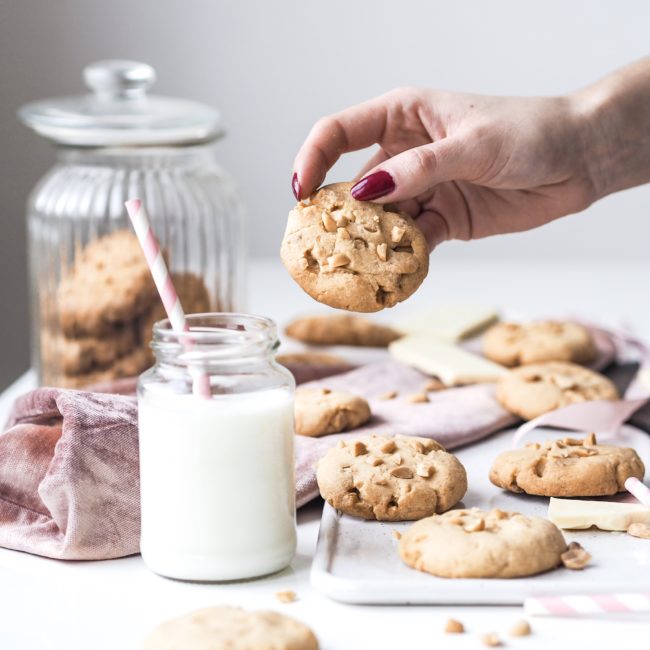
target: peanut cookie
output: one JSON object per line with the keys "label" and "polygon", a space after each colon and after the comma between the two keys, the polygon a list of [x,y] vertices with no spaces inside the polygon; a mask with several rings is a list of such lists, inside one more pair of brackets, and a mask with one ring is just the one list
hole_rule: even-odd
{"label": "peanut cookie", "polygon": [[300,365],[317,367],[321,366],[344,367],[348,369],[354,366],[340,356],[324,353],[303,352],[305,353],[294,353],[280,354],[276,356],[276,361],[282,365],[291,366]]}
{"label": "peanut cookie", "polygon": [[124,355],[133,349],[136,345],[136,329],[131,325],[115,326],[110,333],[101,338],[89,336],[71,338],[50,333],[46,328],[41,331],[41,353],[44,364],[51,365],[61,369],[65,375],[74,375],[88,372],[92,369],[98,369],[107,367],[119,357]]}
{"label": "peanut cookie", "polygon": [[315,437],[327,434],[337,433],[355,428],[367,422],[371,415],[369,406],[366,400],[360,397],[344,391],[333,391],[326,389],[305,387],[296,389],[295,396],[295,432],[300,435]]}
{"label": "peanut cookie", "polygon": [[548,363],[526,365],[509,371],[497,381],[496,397],[505,409],[529,421],[544,413],[575,403],[596,400],[616,400],[619,396],[616,387],[609,379],[594,371],[569,362],[546,362]]}
{"label": "peanut cookie", "polygon": [[561,562],[561,554],[568,549],[561,531],[547,519],[494,509],[489,512],[474,508],[450,511],[442,515],[434,515],[416,522],[403,534],[399,542],[399,555],[408,566],[440,577],[451,578],[513,578],[533,575],[558,567]]}
{"label": "peanut cookie", "polygon": [[321,495],[333,507],[347,514],[368,519],[388,521],[414,520],[447,510],[455,505],[464,495],[467,489],[467,479],[464,467],[456,457],[445,450],[443,446],[431,439],[398,435],[393,438],[374,435],[350,441],[341,441],[327,452],[317,465],[317,479]]}
{"label": "peanut cookie", "polygon": [[332,307],[361,312],[373,312],[393,306],[409,297],[419,286],[427,275],[429,256],[426,240],[414,221],[407,215],[373,203],[357,201],[350,195],[351,183],[338,183],[323,187],[308,199],[300,203],[291,211],[281,249],[282,261],[294,280],[313,298]]}
{"label": "peanut cookie", "polygon": [[115,362],[103,369],[95,370],[85,373],[75,375],[59,377],[59,385],[62,387],[80,389],[115,380],[134,376],[138,375],[151,365],[150,358],[148,352],[145,348],[140,347],[125,355],[115,360]]}
{"label": "peanut cookie", "polygon": [[238,650],[318,650],[318,641],[309,627],[294,619],[272,611],[248,611],[237,607],[221,606],[192,612],[163,623],[156,628],[143,643],[143,650],[215,650],[219,649]]}
{"label": "peanut cookie", "polygon": [[60,322],[63,333],[68,337],[85,336],[103,336],[110,333],[116,324],[132,320],[150,308],[156,296],[156,289],[136,236],[127,230],[120,230],[89,243],[77,257],[69,274],[62,279],[57,294],[57,299]]}
{"label": "peanut cookie", "polygon": [[374,323],[368,320],[357,316],[342,314],[331,314],[333,315],[306,317],[297,319],[288,325],[285,330],[287,335],[302,342],[319,345],[342,345],[372,347],[384,347],[401,336],[399,332],[387,326]]}
{"label": "peanut cookie", "polygon": [[625,491],[624,481],[630,477],[643,478],[645,467],[634,449],[597,444],[595,435],[591,434],[583,439],[568,438],[551,440],[542,443],[532,443],[523,448],[504,452],[495,459],[490,472],[490,481],[495,485],[510,491],[553,497],[575,497],[612,495]]}
{"label": "peanut cookie", "polygon": [[490,328],[483,338],[483,351],[486,357],[496,362],[509,367],[549,361],[566,361],[581,364],[588,363],[594,359],[597,353],[596,347],[589,331],[581,325],[569,322],[543,321],[523,324],[511,323],[501,323]]}

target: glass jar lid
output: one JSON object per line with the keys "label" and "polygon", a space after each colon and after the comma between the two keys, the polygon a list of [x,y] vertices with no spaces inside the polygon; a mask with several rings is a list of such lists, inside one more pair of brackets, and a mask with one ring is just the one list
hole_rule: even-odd
{"label": "glass jar lid", "polygon": [[91,64],[84,69],[84,81],[93,92],[87,95],[56,98],[26,104],[18,112],[19,118],[37,133],[60,144],[79,146],[136,146],[198,143],[212,140],[222,134],[219,112],[205,105],[187,100],[150,95],[146,92],[156,79],[155,70],[147,64],[123,60],[108,60]]}

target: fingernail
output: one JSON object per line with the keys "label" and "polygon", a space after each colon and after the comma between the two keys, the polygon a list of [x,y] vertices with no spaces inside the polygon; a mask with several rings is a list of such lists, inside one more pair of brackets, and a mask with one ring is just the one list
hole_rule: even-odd
{"label": "fingernail", "polygon": [[298,179],[297,173],[294,173],[292,178],[292,182],[291,183],[293,192],[296,199],[296,200],[300,200],[301,196],[301,188],[300,183]]}
{"label": "fingernail", "polygon": [[380,170],[362,179],[353,186],[351,190],[351,194],[355,200],[372,200],[388,194],[395,189],[395,184],[391,175],[387,171]]}

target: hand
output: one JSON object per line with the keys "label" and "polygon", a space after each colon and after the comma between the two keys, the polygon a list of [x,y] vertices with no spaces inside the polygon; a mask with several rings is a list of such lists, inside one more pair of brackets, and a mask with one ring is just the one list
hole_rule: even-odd
{"label": "hand", "polygon": [[341,154],[378,144],[379,148],[362,170],[351,193],[357,199],[396,204],[416,219],[432,248],[447,239],[470,239],[530,229],[567,214],[582,210],[598,197],[588,164],[589,126],[582,103],[575,97],[541,98],[507,98],[443,92],[416,88],[401,88],[320,120],[315,124],[295,159],[292,185],[297,198],[307,197],[322,183],[326,174]]}

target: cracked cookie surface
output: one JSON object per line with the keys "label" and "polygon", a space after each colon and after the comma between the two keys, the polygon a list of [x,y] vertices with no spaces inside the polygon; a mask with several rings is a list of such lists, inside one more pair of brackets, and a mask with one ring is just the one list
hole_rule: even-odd
{"label": "cracked cookie surface", "polygon": [[321,303],[337,308],[361,312],[373,312],[393,306],[409,297],[419,286],[427,275],[429,260],[428,246],[423,234],[410,217],[403,213],[386,209],[382,205],[354,200],[350,194],[351,183],[338,183],[323,187],[308,199],[300,203],[290,212],[281,250],[282,261],[293,278],[308,294]]}
{"label": "cracked cookie surface", "polygon": [[401,536],[398,549],[401,559],[412,568],[445,578],[513,578],[537,574],[558,567],[561,562],[561,555],[567,548],[563,535],[553,523],[541,517],[531,517],[495,509],[487,511],[474,508],[450,511],[442,515],[434,515],[416,522]]}
{"label": "cracked cookie surface", "polygon": [[361,397],[344,391],[332,391],[328,389],[319,388],[300,387],[296,389],[294,410],[295,422],[295,430],[298,435],[314,437],[328,434],[337,433],[356,428],[369,420],[371,415],[370,409],[367,401]]}
{"label": "cracked cookie surface", "polygon": [[579,497],[612,495],[625,491],[624,481],[630,477],[643,479],[645,468],[635,449],[598,444],[593,433],[583,439],[568,438],[551,440],[541,443],[531,443],[524,448],[504,452],[495,459],[490,472],[490,481],[495,485],[510,491],[552,497]]}
{"label": "cracked cookie surface", "polygon": [[577,323],[553,321],[541,321],[521,324],[509,322],[496,324],[485,333],[483,340],[483,351],[486,357],[496,362],[509,367],[549,361],[567,361],[581,364],[588,363],[594,359],[597,352],[592,336],[586,328]]}
{"label": "cracked cookie surface", "polygon": [[378,324],[364,318],[347,314],[331,314],[327,315],[302,317],[294,320],[284,329],[287,335],[302,342],[318,345],[342,345],[372,347],[387,347],[388,344],[402,336],[399,332],[389,326]]}
{"label": "cracked cookie surface", "polygon": [[390,521],[412,520],[443,512],[454,506],[465,495],[467,488],[467,479],[464,467],[454,455],[446,451],[442,445],[428,438],[398,435],[394,437],[370,436],[348,441],[341,441],[327,452],[317,465],[317,480],[322,497],[335,508],[347,514],[367,519]]}
{"label": "cracked cookie surface", "polygon": [[594,371],[569,362],[549,362],[522,366],[510,371],[497,380],[496,397],[503,407],[526,420],[532,419],[544,413],[575,403],[596,400],[614,400],[619,398],[617,389],[609,379]]}

